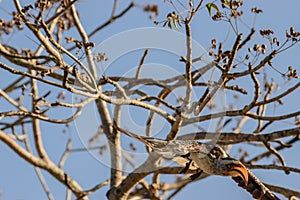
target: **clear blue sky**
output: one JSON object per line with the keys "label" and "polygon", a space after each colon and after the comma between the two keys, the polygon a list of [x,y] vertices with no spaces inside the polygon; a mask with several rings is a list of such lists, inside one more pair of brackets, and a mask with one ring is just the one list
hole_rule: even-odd
{"label": "clear blue sky", "polygon": [[[2,200],[14,200],[47,199],[43,191],[32,166],[28,164],[0,142],[0,190],[2,194]],[[245,2],[244,10],[249,10],[254,6],[262,9],[264,13],[256,18],[255,26],[256,30],[271,28],[283,39],[286,29],[293,25],[296,31],[300,30],[299,18],[296,17],[300,7],[300,2],[296,0],[280,1],[272,1],[257,0]],[[212,176],[201,181],[193,183],[188,186],[177,195],[175,199],[220,199],[251,199],[250,195],[229,178]],[[109,177],[109,168],[101,163],[95,154],[81,153],[74,153],[69,156],[64,169],[86,189],[90,188]],[[45,146],[53,160],[58,163],[68,138],[73,138],[73,148],[83,147],[82,141],[74,123],[68,128],[62,125],[54,126],[48,123],[42,122],[42,128]],[[151,27],[156,27],[146,14],[139,9],[134,9],[124,17],[91,38],[95,45],[118,33],[136,28]],[[221,40],[225,40],[228,29],[227,25],[220,28],[219,23],[210,21],[207,11],[202,10],[192,24],[193,38],[204,47],[209,47],[211,37],[215,37]],[[112,5],[111,1],[97,1],[85,0],[77,3],[83,24],[88,32],[98,25],[103,23],[110,15]],[[300,190],[300,175],[293,173],[287,176],[282,172],[274,171],[254,170],[255,174],[263,181],[289,188]],[[281,55],[279,59],[274,60],[274,64],[280,71],[285,72],[288,65],[292,65],[299,70],[300,64],[299,45]],[[43,173],[55,199],[65,199],[65,188],[47,173]],[[300,150],[300,144],[282,152],[287,161],[287,165],[294,167],[300,166],[299,154]],[[24,37],[20,42],[19,37],[24,33],[19,33],[9,38],[4,37],[1,42],[13,45],[18,44],[19,47],[36,45],[33,41]],[[114,65],[125,63],[129,66],[138,64],[139,58],[143,51],[137,51],[127,55],[116,61]],[[150,1],[140,0],[138,4],[145,5],[150,2],[159,4],[160,15],[157,20],[163,20],[172,7],[168,4],[164,4],[162,0]],[[299,90],[285,107],[278,108],[274,114],[294,110],[299,110]],[[0,88],[4,88],[9,80],[16,77],[0,69]],[[12,2],[5,0],[0,1],[0,18],[7,15],[4,10],[12,11]],[[167,62],[165,60],[157,61],[154,56],[148,60],[164,65],[178,63],[178,58],[166,55],[168,59],[175,59]],[[91,195],[89,199],[105,199],[106,186],[104,188]],[[272,131],[288,127],[287,122],[281,122],[267,131]],[[246,14],[243,20],[250,27],[253,23],[253,16]],[[274,70],[269,70],[270,75],[280,82],[284,82]],[[120,1],[117,13],[127,6],[130,1]],[[0,98],[0,111],[11,109]],[[111,74],[122,73],[120,69],[112,68],[107,72]],[[233,148],[231,155],[238,158],[237,148]],[[227,47],[232,46],[232,39],[228,38],[226,42]],[[254,152],[254,148],[248,147],[254,156],[260,152]],[[27,5],[31,1],[22,1],[22,5]],[[40,85],[45,91],[51,88]],[[247,125],[244,131],[253,130]],[[67,116],[71,113],[67,112],[59,116]],[[95,131],[90,126],[91,130],[86,131],[91,133]],[[272,158],[265,161],[272,164]],[[241,26],[243,30],[247,30],[247,26]],[[138,118],[144,119],[143,113]],[[72,99],[72,95],[68,95],[68,99]],[[126,66],[122,70],[127,71]],[[242,102],[234,102],[238,105]],[[164,176],[168,180],[169,175]],[[64,128],[68,131],[63,133]],[[131,115],[138,115],[138,112]]]}

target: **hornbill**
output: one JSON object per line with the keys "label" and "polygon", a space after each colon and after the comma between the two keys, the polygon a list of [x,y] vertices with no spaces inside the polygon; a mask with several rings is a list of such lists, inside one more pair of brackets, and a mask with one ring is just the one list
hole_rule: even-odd
{"label": "hornbill", "polygon": [[230,157],[220,146],[216,145],[203,143],[193,140],[172,140],[168,141],[144,136],[137,135],[121,128],[116,126],[113,126],[117,129],[130,137],[134,138],[143,143],[157,153],[168,159],[171,159],[184,166],[185,166],[181,173],[185,173],[188,169],[193,168],[198,170],[198,173],[191,175],[191,179],[193,180],[200,176],[202,172],[212,175],[231,176],[233,180],[237,182],[239,186],[247,190],[255,199],[264,200],[279,200],[261,181],[238,160]]}

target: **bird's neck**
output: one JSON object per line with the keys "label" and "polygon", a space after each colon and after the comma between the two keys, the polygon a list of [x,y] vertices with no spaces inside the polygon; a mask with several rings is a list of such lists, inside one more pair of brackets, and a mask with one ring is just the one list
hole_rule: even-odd
{"label": "bird's neck", "polygon": [[214,166],[214,160],[211,159],[208,155],[200,154],[197,152],[194,152],[190,153],[190,159],[194,161],[199,167],[202,170],[206,173],[209,174],[213,174],[215,173]]}

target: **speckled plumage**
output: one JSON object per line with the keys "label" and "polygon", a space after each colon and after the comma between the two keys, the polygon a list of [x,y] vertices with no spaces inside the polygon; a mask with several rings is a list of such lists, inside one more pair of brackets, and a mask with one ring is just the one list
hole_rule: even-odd
{"label": "speckled plumage", "polygon": [[[199,169],[204,172],[208,174],[226,176],[231,176],[237,182],[239,186],[247,190],[255,199],[266,200],[280,200],[268,188],[264,186],[262,182],[250,171],[239,161],[235,159],[230,157],[220,146],[216,145],[203,143],[193,140],[174,140],[168,141],[154,138],[150,137],[141,136],[137,135],[125,130],[123,130],[117,127],[123,133],[140,141],[149,147],[154,151],[162,155],[163,157],[174,160],[180,164],[187,167]],[[233,174],[228,171],[232,169],[237,174],[233,176],[231,175]],[[245,171],[239,171],[238,169],[245,169]],[[233,169],[235,166],[237,168]]]}

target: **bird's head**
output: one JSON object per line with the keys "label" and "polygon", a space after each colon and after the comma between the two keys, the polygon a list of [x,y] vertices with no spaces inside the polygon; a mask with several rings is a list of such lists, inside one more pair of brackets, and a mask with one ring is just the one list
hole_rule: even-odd
{"label": "bird's head", "polygon": [[226,176],[230,176],[234,178],[240,178],[243,180],[245,187],[248,183],[248,171],[246,167],[239,161],[231,158],[223,158],[221,159],[220,160],[219,167],[222,168],[222,174],[220,175]]}

